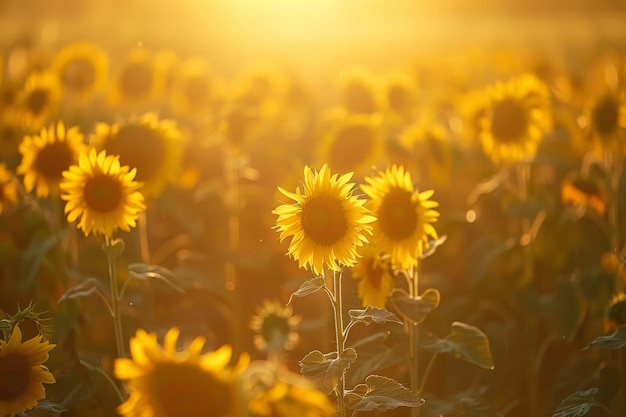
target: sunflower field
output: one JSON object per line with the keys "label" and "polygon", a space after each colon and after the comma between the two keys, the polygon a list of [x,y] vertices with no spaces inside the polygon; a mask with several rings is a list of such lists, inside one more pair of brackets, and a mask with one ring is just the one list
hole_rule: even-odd
{"label": "sunflower field", "polygon": [[553,1],[284,0],[84,1],[0,1],[0,417],[356,417],[541,417],[626,416],[626,6],[619,2]]}

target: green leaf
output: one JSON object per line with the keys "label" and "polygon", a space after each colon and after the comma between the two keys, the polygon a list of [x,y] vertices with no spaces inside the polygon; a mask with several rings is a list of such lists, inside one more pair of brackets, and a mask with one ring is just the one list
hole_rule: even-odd
{"label": "green leaf", "polygon": [[434,254],[439,246],[441,246],[447,239],[447,235],[444,235],[439,238],[435,240],[430,240],[429,243],[428,249],[425,251],[420,255],[420,259],[424,259]]}
{"label": "green leaf", "polygon": [[293,296],[299,297],[303,297],[317,291],[325,286],[325,279],[322,277],[315,277],[314,279],[308,280],[301,284],[298,290],[291,295],[287,305],[291,303]]}
{"label": "green leaf", "polygon": [[35,409],[37,409],[46,410],[50,412],[57,413],[61,413],[66,411],[68,410],[61,405],[50,401],[44,400],[39,400]]}
{"label": "green leaf", "polygon": [[98,399],[98,403],[102,405],[106,415],[117,415],[117,408],[125,399],[115,381],[100,367],[92,365],[84,360],[80,360],[80,363],[88,373],[89,379],[89,386],[93,395]]}
{"label": "green leaf", "polygon": [[140,280],[155,279],[161,280],[179,292],[185,293],[185,290],[173,282],[174,274],[169,269],[156,265],[149,265],[142,263],[133,263],[128,266],[129,273],[132,277]]}
{"label": "green leaf", "polygon": [[125,242],[120,238],[116,238],[104,244],[102,248],[109,258],[116,259],[120,257],[123,253],[125,249]]}
{"label": "green leaf", "polygon": [[3,320],[0,320],[0,330],[6,329],[10,329],[11,328],[11,324],[9,320],[5,319],[1,319]]}
{"label": "green leaf", "polygon": [[405,387],[394,380],[386,377],[375,375],[371,375],[366,378],[365,384],[359,384],[352,390],[347,391],[344,397],[346,406],[351,409],[361,411],[369,411],[374,410],[387,411],[400,406],[415,407],[422,405],[424,400],[413,393]]}
{"label": "green leaf", "polygon": [[487,369],[493,369],[494,365],[487,336],[479,328],[460,322],[453,322],[450,335],[443,339],[437,338],[421,345],[426,349],[439,353],[450,352],[457,358],[465,360],[478,366]]}
{"label": "green leaf", "polygon": [[588,345],[582,350],[585,350],[594,346],[605,348],[605,349],[616,350],[626,346],[626,326],[622,326],[616,331],[612,334],[607,336],[600,336],[595,339]]}
{"label": "green leaf", "polygon": [[317,350],[310,352],[299,362],[302,374],[317,384],[317,385],[324,393],[329,394],[335,390],[341,378],[345,372],[356,359],[357,357],[356,351],[352,348],[346,348],[337,359],[336,352],[325,354]]}
{"label": "green leaf", "polygon": [[46,259],[47,255],[61,240],[65,238],[69,230],[66,228],[49,236],[44,236],[38,235],[33,238],[31,243],[24,253],[23,261],[24,260],[25,277],[22,282],[23,287],[26,288],[32,284],[42,264]]}
{"label": "green leaf", "polygon": [[371,324],[372,322],[381,324],[391,322],[400,324],[404,324],[395,315],[386,309],[373,306],[368,306],[363,310],[359,309],[355,309],[348,311],[352,321],[357,322],[363,323],[367,325]]}
{"label": "green leaf", "polygon": [[61,297],[57,302],[60,303],[69,299],[73,299],[88,296],[95,294],[100,296],[110,304],[110,296],[107,292],[102,286],[99,280],[95,278],[89,278],[77,285],[67,290]]}
{"label": "green leaf", "polygon": [[402,317],[416,324],[418,324],[422,322],[430,312],[438,306],[440,301],[440,292],[436,289],[427,289],[422,295],[412,299],[407,292],[401,289],[397,289],[392,294],[391,301]]}
{"label": "green leaf", "polygon": [[592,407],[597,406],[602,406],[594,398],[598,391],[598,388],[592,388],[586,391],[577,391],[576,393],[572,394],[562,401],[556,409],[552,417],[583,417],[589,412]]}
{"label": "green leaf", "polygon": [[387,343],[390,337],[387,331],[375,333],[361,339],[350,346],[357,350],[358,354],[358,359],[351,367],[346,379],[349,385],[353,386],[361,382],[374,371],[385,369],[398,364],[406,359],[408,345],[407,341]]}

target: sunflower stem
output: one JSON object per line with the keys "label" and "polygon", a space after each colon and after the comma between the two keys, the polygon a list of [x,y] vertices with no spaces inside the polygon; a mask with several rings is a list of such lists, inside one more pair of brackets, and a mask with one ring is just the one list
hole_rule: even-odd
{"label": "sunflower stem", "polygon": [[[116,265],[115,259],[112,255],[110,250],[107,250],[108,267],[113,315],[112,314],[118,357],[122,358],[126,356],[123,339],[123,335],[121,317],[121,311],[120,294],[118,289]],[[107,248],[111,248],[112,244],[110,237],[105,237],[105,244]]]}
{"label": "sunflower stem", "polygon": [[[418,343],[418,331],[417,324],[407,320],[408,331],[409,335],[409,369],[410,391],[417,395],[421,389],[419,380]],[[409,279],[409,297],[412,299],[417,299],[419,292],[418,281],[419,277],[417,266],[411,265],[408,271],[407,271]],[[411,410],[411,417],[419,417],[420,413],[419,407],[413,407]]]}
{"label": "sunflower stem", "polygon": [[[337,359],[341,356],[344,350],[345,340],[345,336],[343,322],[342,295],[341,281],[342,275],[341,273],[333,272],[333,277],[332,304],[334,316],[336,339],[336,345]],[[344,395],[345,389],[345,370],[341,376],[337,388],[337,396],[339,417],[345,417]]]}

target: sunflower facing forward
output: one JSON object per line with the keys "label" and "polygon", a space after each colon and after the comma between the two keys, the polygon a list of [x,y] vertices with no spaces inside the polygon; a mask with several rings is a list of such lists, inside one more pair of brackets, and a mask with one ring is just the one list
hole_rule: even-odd
{"label": "sunflower facing forward", "polygon": [[19,325],[15,325],[7,343],[0,337],[0,416],[8,416],[12,417],[36,406],[38,400],[45,399],[45,390],[43,384],[55,383],[55,379],[44,364],[49,356],[48,352],[53,349],[55,345],[43,340],[43,336],[39,335],[22,342],[22,335]]}
{"label": "sunflower facing forward", "polygon": [[44,127],[39,135],[25,136],[18,149],[22,155],[22,161],[16,172],[24,175],[24,185],[27,192],[32,192],[35,188],[37,197],[44,198],[50,195],[55,196],[59,194],[59,184],[62,179],[62,173],[78,161],[78,156],[84,147],[83,140],[83,134],[79,132],[78,126],[67,129],[61,121],[55,126]]}
{"label": "sunflower facing forward", "polygon": [[69,222],[74,222],[80,217],[78,228],[82,230],[86,236],[92,233],[111,237],[118,228],[129,232],[131,227],[135,227],[139,214],[146,209],[143,196],[139,190],[141,183],[134,181],[136,169],[130,170],[128,166],[120,166],[119,157],[114,155],[108,155],[103,151],[98,154],[94,148],[88,153],[81,154],[77,165],[72,165],[67,171],[63,172],[64,179],[60,186],[63,193],[60,198],[67,201],[65,211]]}
{"label": "sunflower facing forward", "polygon": [[294,316],[291,307],[287,306],[284,307],[276,301],[271,301],[265,300],[261,306],[257,309],[257,314],[252,317],[250,327],[255,333],[253,340],[255,347],[262,351],[280,352],[284,350],[290,350],[294,348],[299,339],[297,331],[297,325],[301,320],[301,316]]}
{"label": "sunflower facing forward", "polygon": [[325,265],[332,271],[341,271],[341,265],[352,266],[357,262],[356,248],[368,241],[366,234],[371,234],[371,226],[368,225],[376,220],[364,206],[365,200],[352,195],[354,184],[349,182],[353,174],[332,175],[326,164],[318,171],[305,165],[303,191],[298,186],[294,194],[279,187],[280,192],[295,202],[281,205],[271,212],[277,216],[276,225],[281,241],[288,237],[292,238],[287,253],[299,262],[299,266],[306,269],[310,266],[315,274],[323,275]]}
{"label": "sunflower facing forward", "polygon": [[365,177],[366,184],[362,184],[361,188],[370,198],[366,205],[378,219],[373,226],[374,242],[381,252],[391,254],[391,262],[393,267],[408,268],[412,265],[416,265],[425,247],[428,248],[428,237],[437,238],[437,233],[431,223],[435,222],[440,214],[434,210],[438,203],[428,199],[434,194],[433,190],[425,191],[421,193],[414,189],[410,175],[402,166],[394,165],[383,172],[379,172],[376,177]]}
{"label": "sunflower facing forward", "polygon": [[58,54],[53,65],[61,84],[65,92],[72,94],[79,98],[86,98],[103,87],[108,77],[109,65],[108,57],[105,51],[93,44],[85,42],[79,42],[65,46]]}
{"label": "sunflower facing forward", "polygon": [[120,414],[127,417],[175,417],[179,416],[192,417],[202,417],[209,416],[220,417],[232,415],[236,402],[234,385],[238,374],[247,364],[247,359],[243,359],[233,368],[227,368],[232,352],[230,346],[225,345],[215,351],[202,353],[205,341],[202,337],[196,337],[182,352],[177,349],[179,330],[173,327],[165,334],[163,346],[158,343],[156,334],[139,329],[130,342],[132,359],[116,359],[114,371],[116,377],[122,380],[127,380],[130,396],[118,409]]}

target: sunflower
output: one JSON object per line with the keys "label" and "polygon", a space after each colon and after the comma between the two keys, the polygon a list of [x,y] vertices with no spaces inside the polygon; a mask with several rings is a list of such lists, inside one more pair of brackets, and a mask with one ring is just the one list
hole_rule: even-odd
{"label": "sunflower", "polygon": [[297,331],[297,325],[301,320],[301,316],[294,316],[291,307],[282,305],[276,301],[272,302],[265,300],[261,306],[257,309],[257,314],[253,316],[249,327],[256,333],[253,339],[254,345],[261,351],[267,350],[277,352],[293,349],[297,343],[299,338]]}
{"label": "sunflower", "polygon": [[4,163],[0,163],[0,214],[4,213],[10,208],[16,204],[18,200],[17,185],[14,177],[10,171],[9,171]]}
{"label": "sunflower", "polygon": [[275,115],[278,110],[281,106],[289,89],[289,79],[283,68],[272,62],[266,61],[255,61],[250,63],[246,66],[236,75],[231,87],[231,100],[235,105],[256,110],[261,118],[265,118]]}
{"label": "sunflower", "polygon": [[306,384],[291,383],[290,381],[279,380],[266,390],[261,392],[249,401],[249,410],[253,417],[290,417],[294,416],[317,417],[332,417],[336,415],[336,411],[326,394]]}
{"label": "sunflower", "polygon": [[362,184],[361,188],[370,198],[366,205],[378,220],[373,224],[374,243],[382,252],[391,254],[391,261],[392,267],[408,268],[412,265],[416,265],[425,247],[429,246],[429,237],[437,239],[437,233],[431,223],[435,222],[440,214],[433,209],[439,204],[429,199],[435,192],[431,190],[420,193],[414,189],[410,175],[402,166],[393,165],[384,172],[379,172],[376,177],[365,177],[366,184]]}
{"label": "sunflower", "polygon": [[205,342],[204,338],[198,336],[182,351],[177,349],[179,330],[173,327],[165,334],[163,346],[159,345],[156,334],[139,329],[130,342],[132,359],[116,359],[114,369],[115,376],[122,380],[127,380],[130,393],[128,400],[119,406],[118,411],[122,416],[131,417],[149,416],[154,417],[174,417],[178,416],[193,417],[213,416],[217,417],[230,416],[237,406],[235,386],[237,376],[247,365],[247,359],[240,360],[235,368],[227,368],[232,350],[230,346],[225,345],[215,351],[202,353]]}
{"label": "sunflower", "polygon": [[94,149],[90,149],[89,153],[81,153],[78,164],[70,166],[68,170],[63,173],[63,180],[60,187],[63,192],[61,198],[66,201],[65,210],[68,222],[74,222],[80,217],[78,228],[82,230],[87,237],[90,233],[99,234],[111,237],[117,228],[129,232],[131,227],[135,227],[139,214],[146,209],[143,196],[139,190],[141,183],[134,181],[136,169],[120,165],[119,156],[115,155],[106,155],[105,151],[98,152]]}
{"label": "sunflower", "polygon": [[171,89],[170,100],[170,105],[174,113],[181,115],[196,115],[208,112],[215,103],[218,96],[219,83],[217,78],[206,59],[202,57],[193,57],[183,62],[174,73]]}
{"label": "sunflower", "polygon": [[344,71],[341,71],[338,83],[341,105],[347,109],[350,113],[365,114],[369,114],[378,112],[382,109],[383,91],[378,78],[369,70],[363,67],[352,67]]}
{"label": "sunflower", "polygon": [[617,141],[621,138],[621,134],[626,126],[626,104],[622,93],[618,90],[607,90],[592,97],[586,104],[583,116],[581,120],[584,128],[591,138],[594,144],[599,149],[609,146]]}
{"label": "sunflower", "polygon": [[608,194],[604,186],[600,180],[584,176],[578,172],[574,172],[565,177],[561,185],[561,201],[565,204],[570,204],[579,207],[588,207],[594,210],[600,217],[605,214],[608,201]]}
{"label": "sunflower", "polygon": [[43,384],[55,383],[55,379],[44,364],[49,356],[48,352],[53,349],[55,345],[43,340],[43,336],[39,335],[22,342],[22,335],[19,325],[15,325],[8,342],[0,339],[0,416],[8,416],[12,417],[36,406],[38,400],[45,399],[45,390]]}
{"label": "sunflower", "polygon": [[167,77],[163,67],[158,62],[155,55],[151,52],[143,48],[136,48],[129,52],[125,60],[116,75],[113,84],[109,93],[109,99],[112,104],[136,104],[159,96],[162,92],[166,82]]}
{"label": "sunflower", "polygon": [[59,78],[61,84],[65,92],[75,95],[80,98],[86,98],[103,87],[108,77],[109,67],[108,57],[105,51],[94,44],[86,42],[79,42],[65,46],[57,55],[53,67]]}
{"label": "sunflower", "polygon": [[342,264],[349,267],[354,265],[357,260],[356,248],[368,240],[365,234],[371,234],[371,228],[368,224],[376,221],[364,206],[365,200],[353,195],[354,183],[349,183],[352,174],[332,175],[327,165],[323,165],[319,171],[305,165],[303,191],[298,186],[294,194],[279,187],[280,192],[295,202],[291,204],[282,204],[271,212],[277,216],[276,225],[281,241],[288,237],[292,237],[287,254],[299,261],[299,266],[306,269],[310,266],[315,274],[323,275],[325,265],[332,271],[340,271]]}
{"label": "sunflower", "polygon": [[144,183],[143,194],[147,197],[157,197],[166,185],[177,181],[183,155],[183,145],[182,134],[174,120],[165,119],[160,121],[155,113],[147,113],[138,120],[130,119],[120,124],[109,125],[105,123],[97,123],[90,143],[98,150],[106,150],[108,155],[120,155],[120,163],[137,169],[136,180]]}
{"label": "sunflower", "polygon": [[393,290],[393,278],[390,272],[389,257],[382,255],[376,251],[374,246],[370,244],[365,247],[362,251],[359,251],[360,258],[358,263],[353,267],[352,274],[353,278],[359,280],[358,290],[358,294],[362,301],[362,306],[374,306],[384,308],[388,298],[391,294]]}
{"label": "sunflower", "polygon": [[534,156],[545,132],[549,131],[551,127],[551,119],[548,88],[535,76],[528,74],[524,74],[505,83],[500,82],[496,84],[489,90],[490,102],[487,106],[485,116],[481,121],[481,129],[480,138],[485,153],[489,155],[494,162],[515,162]]}
{"label": "sunflower", "polygon": [[327,162],[330,168],[339,172],[359,172],[370,167],[382,153],[384,149],[384,139],[381,128],[382,120],[378,115],[348,114],[343,118],[339,118],[329,126],[328,130],[319,146],[319,160]]}
{"label": "sunflower", "polygon": [[22,114],[22,123],[28,130],[32,131],[39,130],[44,124],[60,101],[61,97],[61,88],[56,74],[49,72],[34,73],[27,79],[24,87],[17,98],[19,107]]}
{"label": "sunflower", "polygon": [[36,187],[36,197],[46,197],[50,195],[56,196],[59,192],[59,184],[62,179],[62,173],[78,161],[78,155],[84,147],[83,135],[76,126],[66,130],[63,122],[58,122],[56,126],[52,125],[42,129],[39,135],[25,136],[19,148],[23,160],[17,169],[17,174],[24,174],[24,185],[27,192],[31,192]]}
{"label": "sunflower", "polygon": [[406,119],[411,113],[417,101],[416,87],[414,79],[405,72],[397,72],[388,76],[385,81],[384,90],[387,107],[393,117],[402,120]]}

